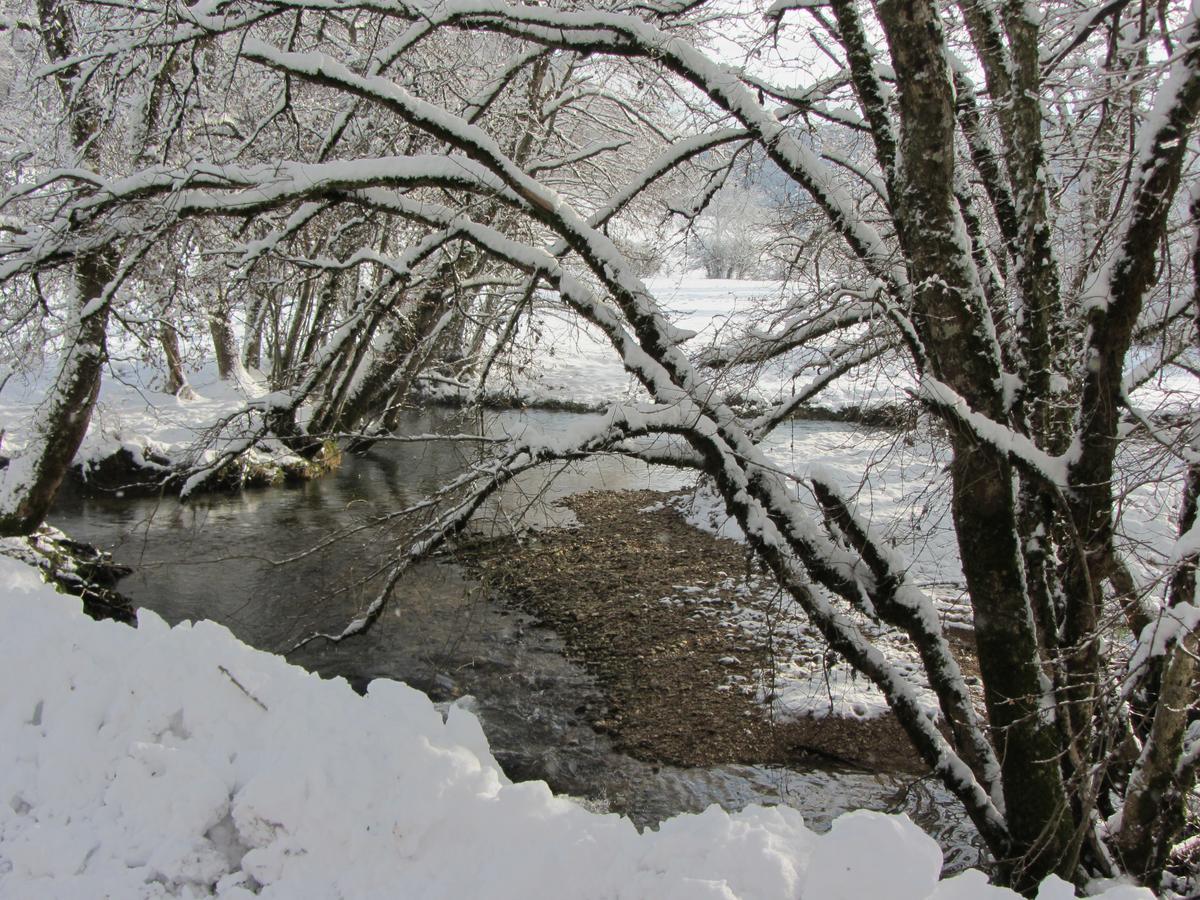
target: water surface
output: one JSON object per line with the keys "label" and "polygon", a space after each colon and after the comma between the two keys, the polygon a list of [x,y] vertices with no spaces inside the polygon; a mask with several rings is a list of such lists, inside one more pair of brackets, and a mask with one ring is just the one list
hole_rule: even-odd
{"label": "water surface", "polygon": [[[713,802],[734,810],[751,803],[785,803],[800,810],[813,827],[824,828],[841,812],[856,808],[905,810],[941,840],[952,868],[976,862],[970,828],[943,790],[929,782],[856,771],[805,759],[793,767],[731,765],[691,770],[647,763],[614,751],[611,739],[590,727],[605,707],[591,675],[564,657],[562,641],[525,615],[487,597],[481,586],[446,556],[420,564],[405,577],[383,617],[369,633],[336,646],[319,640],[287,655],[289,660],[328,677],[344,676],[359,690],[377,676],[404,680],[443,703],[470,696],[499,762],[513,779],[542,778],[554,788],[631,816],[639,825],[652,825],[675,813],[700,811]],[[173,499],[88,498],[66,491],[50,520],[73,537],[99,545],[136,570],[119,587],[139,605],[152,609],[169,621],[209,619],[225,624],[242,640],[265,651],[284,652],[313,631],[339,631],[374,598],[383,571],[403,541],[406,523],[379,524],[383,516],[419,501],[478,458],[478,445],[437,443],[381,443],[363,457],[347,456],[340,470],[323,479],[300,485],[199,498],[184,505]],[[551,525],[570,517],[552,501],[575,490],[677,487],[679,474],[608,458],[522,477],[480,515],[478,529],[505,531],[522,520]],[[532,426],[561,430],[578,427],[584,417],[562,413],[515,413],[492,418],[484,425],[489,434]],[[480,423],[437,411],[409,417],[406,433],[469,431]]]}

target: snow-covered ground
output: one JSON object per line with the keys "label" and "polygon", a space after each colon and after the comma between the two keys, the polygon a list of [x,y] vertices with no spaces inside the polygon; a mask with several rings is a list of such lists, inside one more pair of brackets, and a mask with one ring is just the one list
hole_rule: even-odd
{"label": "snow-covered ground", "polygon": [[[552,400],[599,407],[621,396],[640,396],[639,389],[601,333],[572,315],[542,310],[519,332],[519,344],[527,350],[520,366],[495,388],[508,390],[535,401]],[[675,326],[696,334],[684,347],[694,353],[725,342],[746,326],[769,330],[773,315],[786,300],[786,285],[777,281],[707,279],[697,272],[650,278],[645,283]],[[896,360],[882,357],[836,379],[810,401],[812,405],[831,410],[899,405],[910,400],[917,387],[912,371]],[[706,370],[725,396],[760,404],[775,403],[804,390],[817,372],[813,369],[797,375],[793,357],[752,369]],[[1200,392],[1195,376],[1176,366],[1167,366],[1133,392],[1133,403],[1147,414],[1182,413],[1195,406]],[[1154,367],[1153,350],[1137,352],[1130,368]]]}
{"label": "snow-covered ground", "polygon": [[[621,397],[639,397],[641,389],[625,371],[602,333],[570,314],[539,310],[518,336],[531,364],[518,366],[492,387],[537,401],[549,400],[598,407]],[[697,333],[685,346],[695,352],[727,340],[738,326],[752,320],[761,324],[784,299],[782,282],[710,279],[693,274],[648,279],[646,283],[676,327]],[[916,383],[900,366],[876,364],[863,372],[837,379],[812,403],[831,409],[869,405],[893,405],[905,401]],[[810,376],[794,379],[785,363],[769,364],[751,373],[708,371],[724,395],[760,404],[777,401],[806,386]]]}
{"label": "snow-covered ground", "polygon": [[[537,782],[512,784],[498,768],[475,716],[458,705],[441,712],[424,695],[397,682],[375,681],[361,698],[341,679],[326,681],[237,641],[226,629],[210,623],[169,627],[152,613],[142,612],[138,629],[84,618],[76,601],[43,585],[34,569],[0,556],[0,783],[0,897],[8,900],[267,897],[322,900],[381,898],[758,898],[957,900],[1016,897],[973,870],[939,883],[941,850],[908,819],[863,812],[846,815],[819,836],[791,809],[752,807],[732,816],[715,807],[642,833],[621,816],[593,812]],[[1070,886],[1053,878],[1042,887],[1039,900],[1065,900],[1075,895]],[[1150,899],[1148,890],[1109,884],[1105,900]]]}
{"label": "snow-covered ground", "polygon": [[[75,460],[86,477],[93,467],[123,450],[145,467],[148,482],[172,468],[202,466],[218,458],[226,450],[244,439],[249,423],[243,412],[269,392],[261,377],[240,372],[238,378],[221,380],[212,365],[190,375],[190,392],[186,399],[162,392],[160,374],[140,365],[116,363],[106,370],[89,428]],[[36,413],[54,377],[54,367],[47,363],[34,371],[14,374],[0,394],[0,427],[6,431],[0,452],[7,456],[23,448]],[[275,442],[261,442],[249,453],[251,464],[283,466],[302,463],[300,459]]]}

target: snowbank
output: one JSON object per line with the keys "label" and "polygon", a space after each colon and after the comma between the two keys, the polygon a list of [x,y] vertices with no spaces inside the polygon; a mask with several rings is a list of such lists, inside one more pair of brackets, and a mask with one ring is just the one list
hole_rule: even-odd
{"label": "snowbank", "polygon": [[[455,706],[444,720],[426,696],[400,683],[376,680],[361,698],[342,680],[326,681],[237,641],[225,628],[206,622],[172,628],[143,610],[138,629],[85,619],[75,598],[57,595],[28,566],[0,557],[0,784],[0,898],[188,897],[365,898],[810,898],[820,900],[884,895],[894,900],[1012,897],[972,871],[938,884],[942,853],[908,818],[860,812],[841,817],[827,835],[816,835],[792,809],[754,807],[732,816],[717,808],[664,822],[660,831],[640,834],[626,818],[591,812],[535,783],[511,784],[497,767],[475,716]],[[1070,887],[1056,881],[1043,887],[1042,900],[1070,898]],[[1110,900],[1151,897],[1147,892],[1120,886],[1103,895]]]}
{"label": "snowbank", "polygon": [[[610,343],[598,329],[555,307],[536,311],[518,335],[514,357],[518,363],[506,377],[498,377],[493,387],[537,403],[576,404],[597,409],[619,398],[645,398],[644,392],[623,368]],[[647,279],[646,284],[676,328],[695,333],[685,349],[696,352],[725,341],[750,321],[757,321],[780,304],[786,287],[782,282],[712,279],[692,274]],[[830,410],[897,405],[906,401],[916,382],[898,365],[876,366],[836,379],[812,402]],[[706,369],[704,377],[716,380],[721,395],[760,405],[777,402],[805,386],[811,375],[793,381],[792,360],[784,360],[749,372],[739,369],[722,372]]]}
{"label": "snowbank", "polygon": [[[601,407],[619,397],[645,397],[599,330],[556,308],[536,312],[517,337],[518,358],[523,347],[528,357],[511,375],[508,385],[496,384],[530,401]],[[748,327],[761,329],[772,321],[771,311],[781,309],[789,287],[780,281],[706,279],[698,272],[648,278],[645,283],[675,327],[696,333],[684,346],[689,353],[725,343]],[[918,387],[910,369],[898,358],[883,357],[836,378],[811,400],[812,405],[831,411],[874,409],[905,405]],[[810,369],[797,377],[797,363],[820,361],[825,347],[816,339],[805,348],[764,366],[702,371],[703,377],[715,380],[720,395],[759,405],[775,404],[805,389],[821,369]],[[1174,365],[1162,366],[1151,350],[1134,349],[1128,362],[1130,376],[1138,381],[1130,401],[1147,416],[1180,416],[1197,403],[1196,380],[1187,370]],[[1155,372],[1154,377],[1142,380],[1142,371]]]}
{"label": "snowbank", "polygon": [[[244,410],[267,395],[268,388],[262,377],[241,371],[236,379],[220,379],[211,365],[192,375],[187,398],[161,392],[161,377],[149,367],[124,363],[106,370],[87,433],[74,461],[84,479],[93,480],[107,490],[128,483],[129,488],[152,490],[167,478],[217,460],[228,449],[240,446],[252,432]],[[8,455],[23,449],[39,406],[48,394],[54,369],[45,365],[39,370],[14,377],[0,397],[0,427],[6,428],[2,452]],[[241,478],[269,483],[273,478],[304,471],[305,462],[273,440],[262,440],[242,458]]]}

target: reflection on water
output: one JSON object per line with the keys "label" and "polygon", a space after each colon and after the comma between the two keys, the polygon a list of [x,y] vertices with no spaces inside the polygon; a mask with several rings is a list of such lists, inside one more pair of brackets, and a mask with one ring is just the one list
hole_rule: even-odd
{"label": "reflection on water", "polygon": [[[545,778],[556,790],[595,800],[648,826],[681,811],[698,811],[715,802],[732,810],[753,802],[784,803],[798,808],[813,827],[823,828],[840,813],[855,808],[904,809],[941,839],[951,868],[975,863],[971,829],[939,786],[816,765],[793,768],[734,765],[692,770],[648,764],[613,751],[611,739],[589,725],[602,716],[603,702],[590,675],[563,657],[560,639],[522,614],[489,601],[479,586],[447,558],[421,564],[405,576],[386,614],[368,634],[336,646],[317,641],[289,655],[289,660],[328,677],[343,676],[360,689],[376,676],[402,679],[444,702],[471,694],[496,756],[513,779]],[[50,521],[73,537],[112,550],[118,561],[136,567],[120,588],[139,605],[153,609],[170,622],[207,618],[222,623],[250,645],[281,653],[312,631],[338,631],[371,601],[387,562],[411,525],[385,517],[419,500],[477,457],[476,445],[437,443],[382,443],[363,457],[347,457],[340,471],[316,482],[231,496],[207,496],[184,505],[172,500],[62,497]],[[507,530],[520,518],[540,523],[561,521],[570,514],[550,506],[555,498],[580,490],[677,486],[680,475],[614,459],[559,469],[551,482],[544,473],[527,473],[484,510],[477,528]],[[518,432],[531,424],[560,430],[577,427],[584,416],[540,412],[489,417],[488,432]],[[437,411],[409,418],[406,433],[464,432],[479,424]]]}

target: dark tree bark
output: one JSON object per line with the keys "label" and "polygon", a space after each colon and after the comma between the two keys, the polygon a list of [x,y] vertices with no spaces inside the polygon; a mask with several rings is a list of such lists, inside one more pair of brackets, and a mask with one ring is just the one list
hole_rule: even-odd
{"label": "dark tree bark", "polygon": [[109,304],[101,298],[115,272],[117,263],[115,252],[82,258],[75,263],[76,323],[69,336],[52,392],[36,423],[29,444],[21,455],[10,461],[0,488],[0,536],[27,534],[37,529],[44,519],[87,431],[100,384],[102,367],[106,359],[106,338]]}
{"label": "dark tree bark", "polygon": [[163,351],[167,370],[167,379],[165,383],[165,392],[188,399],[191,395],[183,365],[179,341],[178,331],[172,323],[165,318],[160,321],[158,338]]}
{"label": "dark tree bark", "polygon": [[[42,523],[85,435],[99,389],[102,368],[106,358],[107,328],[110,308],[109,285],[117,270],[119,254],[111,247],[82,256],[70,263],[71,297],[69,328],[64,338],[63,354],[51,393],[38,416],[26,449],[5,468],[0,486],[0,535],[28,534]],[[92,90],[76,90],[77,66],[60,67],[54,77],[66,109],[66,123],[72,144],[85,166],[95,164],[98,158],[99,110]],[[69,6],[59,0],[39,0],[37,7],[44,45],[49,58],[57,63],[71,58],[78,43]]]}
{"label": "dark tree bark", "polygon": [[243,365],[248,369],[256,369],[260,367],[261,362],[264,324],[266,319],[268,299],[256,292],[253,296],[248,313],[248,321],[245,345],[243,351]]}
{"label": "dark tree bark", "polygon": [[[954,452],[952,468],[953,513],[965,578],[972,598],[977,645],[993,739],[1002,766],[1006,815],[1012,839],[1011,878],[1018,888],[1031,887],[1053,872],[1070,878],[1075,866],[1068,852],[1073,829],[1059,763],[1057,732],[1041,713],[1043,690],[1038,643],[1023,570],[1011,466],[1003,454],[952,423]],[[979,410],[1000,421],[1006,416],[999,387],[1001,370],[998,349],[986,332],[987,308],[973,264],[960,238],[965,232],[953,192],[955,108],[951,76],[945,66],[940,27],[931,3],[890,1],[879,5],[899,83],[900,130],[899,155],[905,177],[892,198],[913,288],[913,314],[933,372]]]}

